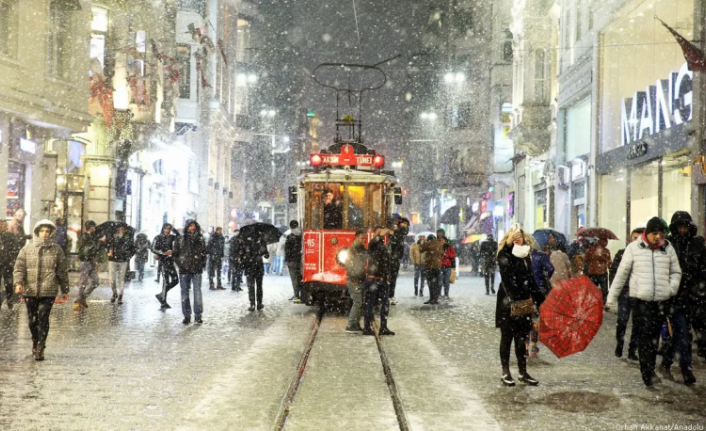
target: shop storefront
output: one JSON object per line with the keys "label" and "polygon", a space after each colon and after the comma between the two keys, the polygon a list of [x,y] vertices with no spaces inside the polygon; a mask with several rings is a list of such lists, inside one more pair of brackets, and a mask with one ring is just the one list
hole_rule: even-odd
{"label": "shop storefront", "polygon": [[[612,230],[623,240],[633,228],[644,226],[649,218],[656,216],[669,220],[676,210],[692,211],[691,187],[692,183],[691,155],[688,149],[690,139],[687,133],[688,124],[692,118],[692,74],[687,67],[680,49],[670,34],[660,25],[656,25],[653,16],[657,15],[690,39],[693,31],[693,0],[664,0],[656,3],[636,1],[628,14],[611,24],[601,36],[599,136],[599,151],[595,167],[598,178],[598,224]],[[624,243],[616,241],[612,246],[619,249]]]}
{"label": "shop storefront", "polygon": [[5,218],[12,218],[19,209],[24,209],[26,215],[24,229],[28,232],[34,211],[38,209],[32,205],[33,198],[37,199],[40,192],[33,187],[39,173],[35,171],[35,160],[42,155],[41,142],[42,138],[38,137],[35,128],[16,120],[8,121],[7,136],[3,140],[3,151],[3,155],[7,155],[6,164],[0,164],[6,173],[5,212]]}

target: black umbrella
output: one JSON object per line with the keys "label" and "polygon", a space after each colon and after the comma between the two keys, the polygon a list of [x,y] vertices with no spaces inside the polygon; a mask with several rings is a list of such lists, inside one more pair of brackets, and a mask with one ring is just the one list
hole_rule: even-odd
{"label": "black umbrella", "polygon": [[239,236],[243,239],[248,239],[250,240],[261,239],[268,244],[277,243],[282,234],[278,228],[271,224],[258,222],[253,224],[241,227]]}
{"label": "black umbrella", "polygon": [[97,238],[101,238],[105,236],[112,237],[117,231],[121,227],[125,227],[129,236],[133,236],[135,232],[135,228],[128,225],[124,222],[118,221],[107,221],[96,226],[95,234]]}

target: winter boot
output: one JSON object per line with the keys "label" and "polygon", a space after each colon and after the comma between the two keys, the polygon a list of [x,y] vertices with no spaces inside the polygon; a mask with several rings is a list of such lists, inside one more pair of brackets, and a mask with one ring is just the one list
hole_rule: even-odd
{"label": "winter boot", "polygon": [[118,297],[117,293],[113,293],[113,294],[110,300],[111,303],[115,303],[115,302]]}
{"label": "winter boot", "polygon": [[690,386],[695,384],[696,383],[696,379],[692,371],[687,371],[689,372],[683,373],[684,384],[687,386]]}
{"label": "winter boot", "polygon": [[624,342],[620,341],[617,344],[615,351],[615,355],[617,358],[621,358],[623,354],[623,352]]}
{"label": "winter boot", "polygon": [[124,304],[123,303],[123,300],[122,295],[119,295],[117,299],[117,303],[120,305]]}
{"label": "winter boot", "polygon": [[43,361],[44,359],[44,352],[45,346],[43,345],[37,345],[35,356],[34,356],[36,361]]}
{"label": "winter boot", "polygon": [[211,282],[209,286],[209,290],[216,290],[215,285]]}
{"label": "winter boot", "polygon": [[36,358],[37,348],[37,344],[38,344],[36,340],[33,340],[32,354],[34,358],[35,356]]}

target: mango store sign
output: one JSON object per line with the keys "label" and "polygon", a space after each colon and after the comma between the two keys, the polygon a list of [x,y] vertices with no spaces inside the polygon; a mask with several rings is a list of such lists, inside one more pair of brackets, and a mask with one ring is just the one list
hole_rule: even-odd
{"label": "mango store sign", "polygon": [[692,82],[693,74],[689,69],[685,62],[678,71],[670,73],[669,78],[656,81],[655,85],[648,85],[644,91],[636,91],[632,98],[623,98],[621,108],[621,144],[625,145],[691,120],[693,116],[692,101],[693,96],[692,89]]}

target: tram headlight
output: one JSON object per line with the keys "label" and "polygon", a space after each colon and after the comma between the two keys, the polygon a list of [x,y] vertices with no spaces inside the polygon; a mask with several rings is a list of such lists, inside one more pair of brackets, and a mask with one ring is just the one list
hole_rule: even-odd
{"label": "tram headlight", "polygon": [[347,258],[348,252],[348,248],[342,248],[337,252],[336,257],[336,261],[337,261],[339,265],[343,266],[345,263]]}

